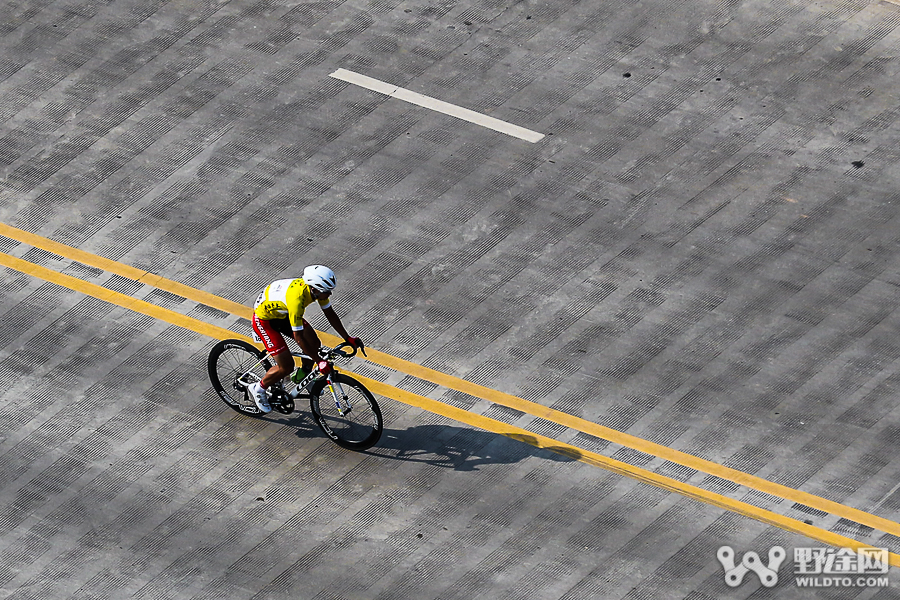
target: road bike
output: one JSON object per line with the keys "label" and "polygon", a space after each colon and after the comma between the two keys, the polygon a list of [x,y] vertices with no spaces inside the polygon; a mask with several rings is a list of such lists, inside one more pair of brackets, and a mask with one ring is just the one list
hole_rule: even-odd
{"label": "road bike", "polygon": [[[354,450],[365,450],[377,443],[382,433],[383,425],[381,410],[374,396],[361,382],[336,370],[333,363],[336,358],[350,358],[356,354],[357,348],[345,343],[333,348],[322,348],[322,357],[330,366],[323,375],[316,360],[311,372],[296,384],[292,381],[300,371],[269,388],[269,402],[273,409],[284,414],[290,414],[295,408],[294,400],[307,396],[310,401],[310,410],[317,425],[329,438],[341,447]],[[226,339],[215,344],[208,355],[208,371],[213,388],[227,405],[241,414],[252,416],[264,414],[256,405],[248,390],[249,386],[259,381],[273,364],[271,355],[246,341],[237,339]],[[293,356],[303,359],[310,357],[293,351]],[[346,346],[352,348],[352,352],[345,351]]]}

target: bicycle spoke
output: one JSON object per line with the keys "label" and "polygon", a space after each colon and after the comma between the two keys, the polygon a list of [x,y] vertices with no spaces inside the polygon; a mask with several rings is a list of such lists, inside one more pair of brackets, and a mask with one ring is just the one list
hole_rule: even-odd
{"label": "bicycle spoke", "polygon": [[[251,398],[246,394],[246,384],[259,380],[267,370],[267,362],[259,358],[257,350],[250,344],[237,340],[225,340],[215,345],[211,351],[208,361],[208,368],[211,381],[217,393],[227,404],[239,412],[246,414],[256,414],[260,412]],[[239,378],[246,375],[244,381],[239,383]]]}
{"label": "bicycle spoke", "polygon": [[358,382],[347,376],[340,375],[334,379],[334,385],[321,384],[315,392],[311,401],[312,410],[317,422],[330,438],[341,446],[354,449],[362,449],[370,447],[379,439],[382,427],[380,410],[371,394]]}

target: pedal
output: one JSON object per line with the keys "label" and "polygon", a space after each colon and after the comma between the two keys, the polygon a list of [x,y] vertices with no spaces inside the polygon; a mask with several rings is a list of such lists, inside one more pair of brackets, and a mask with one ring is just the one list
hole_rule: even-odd
{"label": "pedal", "polygon": [[293,400],[285,392],[282,387],[275,385],[270,390],[270,404],[273,409],[283,414],[289,414],[294,411],[295,406]]}
{"label": "pedal", "polygon": [[289,397],[288,399],[274,403],[272,405],[274,409],[283,414],[289,414],[293,412],[295,408],[294,402]]}

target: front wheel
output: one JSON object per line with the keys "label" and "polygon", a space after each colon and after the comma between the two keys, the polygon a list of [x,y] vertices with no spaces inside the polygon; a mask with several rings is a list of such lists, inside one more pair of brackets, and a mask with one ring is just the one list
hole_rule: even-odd
{"label": "front wheel", "polygon": [[208,359],[208,369],[210,380],[216,392],[228,406],[240,413],[253,416],[262,414],[247,390],[248,385],[259,381],[272,365],[266,356],[267,354],[246,341],[234,339],[227,339],[216,343],[211,350]]}
{"label": "front wheel", "polygon": [[383,428],[382,414],[374,397],[362,383],[344,374],[336,374],[331,377],[331,382],[326,378],[319,379],[310,390],[311,411],[317,424],[330,439],[342,447],[353,450],[365,450],[376,444],[380,438]]}

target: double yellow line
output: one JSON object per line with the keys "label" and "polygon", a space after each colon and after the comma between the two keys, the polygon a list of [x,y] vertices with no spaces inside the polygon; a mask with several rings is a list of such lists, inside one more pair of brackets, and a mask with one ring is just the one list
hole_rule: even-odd
{"label": "double yellow line", "polygon": [[[370,361],[433,383],[521,411],[743,486],[804,505],[900,537],[900,525],[896,522],[743,472],[501,392],[375,350],[369,349]],[[480,428],[531,444],[610,471],[758,520],[830,545],[857,549],[870,545],[758,507],[589,451],[368,378],[354,374],[377,394]],[[200,303],[240,317],[249,318],[251,309],[243,305],[130,266],[0,223],[0,235]],[[0,252],[0,265],[7,267],[216,339],[243,337],[231,331]],[[326,343],[333,344],[340,340],[329,334],[321,333]],[[891,565],[900,566],[900,555],[890,554]]]}

